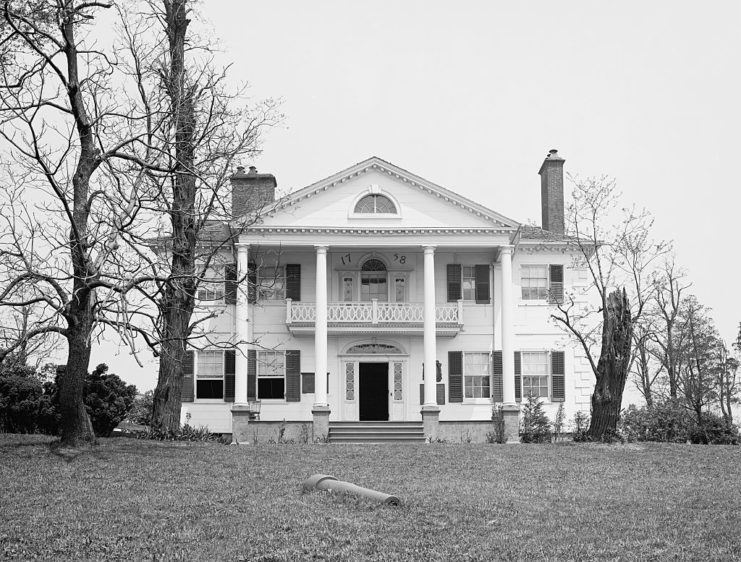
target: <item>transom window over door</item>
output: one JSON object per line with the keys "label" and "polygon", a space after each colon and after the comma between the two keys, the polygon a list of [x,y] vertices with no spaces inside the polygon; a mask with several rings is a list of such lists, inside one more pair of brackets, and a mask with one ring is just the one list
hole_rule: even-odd
{"label": "transom window over door", "polygon": [[387,197],[382,195],[370,194],[360,199],[355,207],[354,212],[360,214],[397,214],[396,208],[392,201]]}
{"label": "transom window over door", "polygon": [[388,301],[387,270],[385,264],[379,259],[371,258],[364,263],[361,269],[361,286],[360,299],[367,302],[373,299],[383,302]]}

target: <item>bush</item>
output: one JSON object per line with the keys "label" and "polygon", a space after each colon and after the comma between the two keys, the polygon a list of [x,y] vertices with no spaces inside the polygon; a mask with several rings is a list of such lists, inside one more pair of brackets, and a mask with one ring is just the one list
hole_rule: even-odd
{"label": "bush", "polygon": [[[42,382],[32,367],[15,367],[0,372],[0,431],[22,433],[40,432],[55,435],[59,433],[60,417],[58,405],[58,392],[60,377],[64,376],[64,368],[58,369],[54,382]],[[131,407],[136,393],[136,386],[125,384],[117,375],[107,374],[108,366],[101,364],[87,376],[83,388],[84,402],[94,430],[97,436],[108,436],[124,418]]]}
{"label": "bush", "polygon": [[176,432],[157,429],[149,427],[146,430],[133,432],[137,439],[145,439],[163,441],[180,441],[199,442],[216,441],[224,443],[230,442],[225,439],[219,434],[213,434],[209,432],[208,428],[203,426],[195,427],[185,424]]}
{"label": "bush", "polygon": [[576,442],[585,442],[591,440],[588,433],[590,422],[590,416],[584,412],[577,411],[574,416],[572,421],[573,431],[573,440]]}
{"label": "bush", "polygon": [[695,444],[726,444],[739,445],[739,439],[738,429],[732,425],[729,427],[721,416],[707,412],[703,412],[701,416],[701,422],[697,424],[697,420],[693,420],[689,433],[689,440]]}
{"label": "bush", "polygon": [[107,364],[100,364],[86,378],[83,391],[85,405],[96,436],[109,437],[113,431],[127,415],[133,404],[137,393],[135,386],[127,384],[114,374],[107,374],[108,368]]}
{"label": "bush", "polygon": [[135,397],[133,405],[127,416],[127,420],[131,421],[132,423],[149,426],[151,423],[153,411],[153,391],[150,390]]}
{"label": "bush", "polygon": [[38,416],[43,389],[41,381],[35,374],[34,369],[29,367],[14,367],[0,373],[0,431],[16,433],[34,433],[40,430]]}
{"label": "bush", "polygon": [[690,437],[690,433],[692,426],[692,417],[688,410],[676,400],[669,399],[655,404],[650,408],[644,406],[639,409],[632,405],[622,412],[618,428],[628,441],[686,442]]}
{"label": "bush", "polygon": [[551,440],[551,425],[539,399],[531,394],[528,394],[526,402],[523,408],[523,417],[521,426],[520,439],[522,443],[549,443]]}
{"label": "bush", "polygon": [[502,444],[506,442],[505,429],[505,423],[502,405],[493,406],[492,410],[493,432],[487,432],[486,437],[488,443],[495,443]]}
{"label": "bush", "polygon": [[560,403],[556,413],[555,419],[553,423],[553,428],[554,442],[558,442],[561,436],[563,430],[565,417],[564,404]]}

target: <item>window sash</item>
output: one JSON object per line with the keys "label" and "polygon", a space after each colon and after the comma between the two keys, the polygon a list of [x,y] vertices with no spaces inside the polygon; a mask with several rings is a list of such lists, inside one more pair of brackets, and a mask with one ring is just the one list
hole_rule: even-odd
{"label": "window sash", "polygon": [[476,270],[475,266],[462,266],[462,299],[465,301],[476,301]]}
{"label": "window sash", "polygon": [[521,268],[521,287],[523,300],[546,300],[548,296],[548,266],[542,265],[523,265]]}
{"label": "window sash", "polygon": [[260,300],[275,301],[285,299],[285,287],[286,283],[285,268],[282,266],[267,267],[263,266],[258,269],[258,290]]}
{"label": "window sash", "polygon": [[549,398],[550,376],[549,352],[531,352],[523,351],[521,355],[522,395],[524,398],[531,392],[535,397],[544,398]]}
{"label": "window sash", "polygon": [[224,352],[219,350],[220,351],[199,351],[197,359],[197,379],[204,379],[223,378],[224,364]]}
{"label": "window sash", "polygon": [[471,399],[482,398],[489,399],[491,396],[491,361],[489,352],[463,352],[463,368],[464,398]]}
{"label": "window sash", "polygon": [[222,301],[224,297],[225,269],[223,265],[216,266],[212,265],[203,272],[203,276],[198,285],[197,298],[202,301]]}

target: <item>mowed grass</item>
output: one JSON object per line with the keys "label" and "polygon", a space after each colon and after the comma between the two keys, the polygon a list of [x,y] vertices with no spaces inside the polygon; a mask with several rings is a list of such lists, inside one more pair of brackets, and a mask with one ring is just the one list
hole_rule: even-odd
{"label": "mowed grass", "polygon": [[[99,447],[76,456],[51,453],[46,437],[0,435],[0,558],[66,560],[667,560],[741,560],[741,447],[645,444],[637,445],[504,445],[442,444],[404,446],[280,445],[238,446],[149,442],[123,438],[104,439]],[[402,507],[390,507],[327,492],[300,493],[303,480],[317,472],[400,496]]]}

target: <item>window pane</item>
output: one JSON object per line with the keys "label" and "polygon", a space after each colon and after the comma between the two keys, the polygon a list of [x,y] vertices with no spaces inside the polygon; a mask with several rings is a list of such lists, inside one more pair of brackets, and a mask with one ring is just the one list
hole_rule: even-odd
{"label": "window pane", "polygon": [[257,373],[258,377],[283,377],[285,373],[284,360],[285,357],[284,352],[260,351],[257,355]]}
{"label": "window pane", "polygon": [[547,298],[548,278],[548,270],[547,266],[539,265],[523,265],[521,269],[521,287],[523,300],[544,300]]}
{"label": "window pane", "polygon": [[462,266],[462,299],[466,301],[475,301],[475,284],[476,280],[475,275],[475,266]]}
{"label": "window pane", "polygon": [[196,382],[196,398],[201,399],[223,399],[223,379],[198,379]]}
{"label": "window pane", "polygon": [[257,382],[258,399],[282,399],[285,397],[284,388],[284,379],[280,378],[259,378]]}
{"label": "window pane", "polygon": [[395,207],[391,200],[382,195],[367,195],[360,200],[356,205],[355,209],[355,213],[375,213],[396,214],[397,212]]}
{"label": "window pane", "polygon": [[343,277],[343,301],[353,301],[353,277]]}
{"label": "window pane", "polygon": [[219,301],[224,299],[224,267],[220,265],[212,265],[203,272],[203,276],[199,283],[197,295],[198,299],[202,301]]}
{"label": "window pane", "polygon": [[259,294],[261,300],[281,300],[285,298],[285,269],[280,265],[279,267],[260,267],[258,271],[258,276]]}
{"label": "window pane", "polygon": [[223,351],[199,351],[197,354],[197,378],[223,378]]}
{"label": "window pane", "polygon": [[488,353],[464,353],[464,398],[490,398],[491,394],[490,387],[490,362]]}

